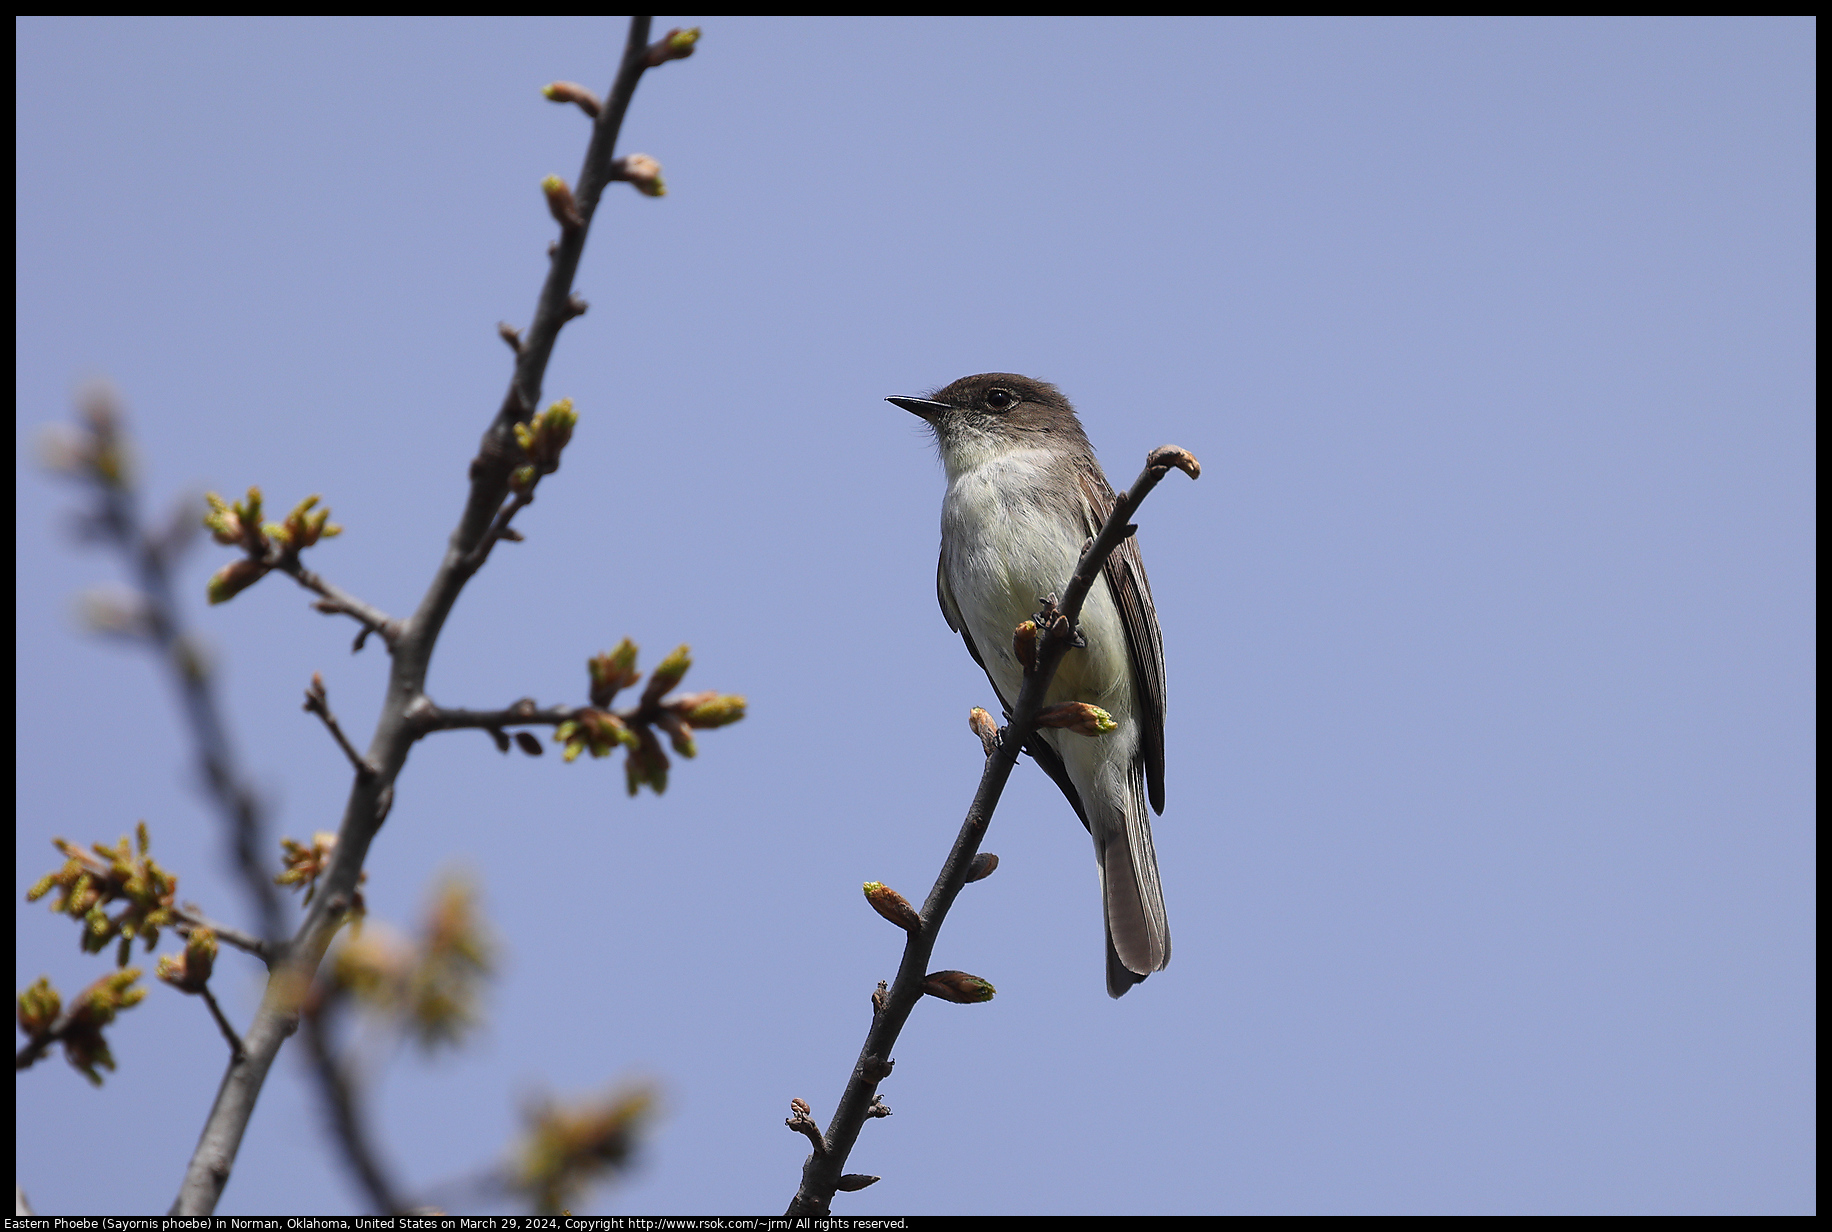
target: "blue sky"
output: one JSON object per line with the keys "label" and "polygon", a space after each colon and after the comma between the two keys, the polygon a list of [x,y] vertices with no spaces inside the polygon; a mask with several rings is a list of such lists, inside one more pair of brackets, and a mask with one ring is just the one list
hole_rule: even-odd
{"label": "blue sky", "polygon": [[[626,799],[618,766],[500,757],[474,732],[419,745],[369,863],[372,911],[408,921],[445,868],[477,877],[505,955],[482,1035],[462,1054],[384,1065],[376,1133],[412,1190],[492,1162],[531,1095],[653,1079],[665,1110],[636,1174],[575,1210],[691,1213],[779,1211],[793,1193],[806,1144],[780,1126],[793,1095],[829,1116],[900,946],[859,896],[865,879],[925,893],[972,793],[981,760],[964,715],[991,693],[934,606],[940,471],[918,423],[880,400],[992,369],[1052,379],[1072,398],[1116,483],[1167,441],[1203,459],[1200,483],[1170,477],[1140,519],[1169,659],[1166,811],[1156,828],[1176,957],[1120,1003],[1105,997],[1092,853],[1055,787],[1021,766],[988,838],[1000,872],[965,893],[936,955],[999,986],[991,1005],[920,1007],[852,1165],[885,1178],[835,1213],[1804,1213],[1814,1210],[1814,33],[1811,21],[773,21],[719,18],[695,55],[644,80],[621,146],[663,162],[669,196],[608,195],[546,387],[582,412],[565,464],[459,603],[428,687],[446,705],[583,700],[584,658],[630,635],[654,658],[691,642],[694,685],[748,694],[750,718],[707,737],[663,798]],[[110,840],[144,817],[187,897],[244,920],[164,682],[143,655],[76,630],[72,596],[119,573],[65,533],[74,494],[33,467],[31,437],[96,373],[123,389],[154,499],[260,483],[276,503],[321,491],[347,533],[313,552],[327,576],[395,613],[417,601],[462,503],[465,465],[509,375],[495,322],[526,323],[552,232],[538,180],[577,172],[587,126],[537,94],[553,78],[607,86],[624,26],[609,19],[503,21],[27,20],[16,23],[16,887],[52,866],[51,835]],[[19,1076],[17,1173],[41,1213],[164,1211],[220,1076],[223,1045],[196,1002],[159,989],[113,1031],[121,1069],[99,1093],[59,1061]],[[349,771],[298,699],[313,670],[366,740],[385,665],[277,580],[206,610],[201,583],[223,557],[205,545],[185,565],[191,615],[214,649],[242,752],[286,835],[334,827]],[[357,1212],[294,1055],[281,1055],[218,1213]],[[16,978],[80,987],[101,972],[60,920],[19,902]],[[216,982],[244,1022],[259,983],[231,957]]]}

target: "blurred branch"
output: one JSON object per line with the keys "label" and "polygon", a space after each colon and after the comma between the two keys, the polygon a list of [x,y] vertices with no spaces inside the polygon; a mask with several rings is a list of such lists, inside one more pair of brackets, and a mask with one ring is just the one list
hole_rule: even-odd
{"label": "blurred branch", "polygon": [[260,1006],[244,1040],[245,1053],[230,1063],[170,1213],[187,1216],[209,1214],[217,1205],[270,1068],[284,1040],[299,1026],[304,998],[333,937],[354,902],[367,853],[392,801],[394,785],[412,746],[426,731],[417,718],[426,708],[425,679],[440,632],[463,587],[482,562],[481,548],[504,506],[530,494],[537,479],[525,441],[541,395],[545,371],[560,328],[579,311],[572,287],[590,225],[605,186],[612,181],[614,150],[624,115],[644,71],[660,60],[683,55],[693,40],[671,33],[660,53],[648,45],[650,17],[633,17],[617,77],[593,124],[592,135],[576,187],[568,191],[552,177],[544,187],[561,229],[532,323],[519,339],[512,382],[469,468],[470,488],[465,507],[427,592],[394,637],[388,690],[366,755],[359,760],[373,771],[355,774],[323,884],[281,961],[272,971]]}
{"label": "blurred branch", "polygon": [[[1035,733],[1044,698],[1065,653],[1080,641],[1076,623],[1087,595],[1112,551],[1137,529],[1129,521],[1147,495],[1174,466],[1195,477],[1199,469],[1191,454],[1167,445],[1152,452],[1132,488],[1119,496],[1102,529],[1085,549],[1059,603],[1047,600],[1037,619],[1036,665],[1028,670],[1008,725],[989,746],[986,764],[974,799],[936,882],[917,918],[901,897],[874,882],[866,888],[875,909],[909,930],[903,958],[893,985],[873,997],[874,1019],[828,1130],[804,1164],[801,1186],[787,1209],[790,1217],[827,1215],[834,1192],[854,1187],[843,1170],[865,1120],[886,1114],[878,1111],[877,1085],[892,1072],[891,1050],[916,1003],[926,994],[954,1001],[981,1001],[992,997],[991,984],[960,972],[929,972],[928,965],[946,915],[963,886],[991,869],[975,859],[1019,752]],[[788,1124],[799,1132],[810,1132],[805,1104]]]}
{"label": "blurred branch", "polygon": [[407,1210],[389,1173],[383,1168],[358,1103],[357,1085],[332,1046],[323,1002],[306,1009],[301,1021],[303,1041],[326,1102],[338,1143],[342,1146],[347,1162],[378,1211],[391,1216]]}
{"label": "blurred branch", "polygon": [[401,622],[389,617],[378,609],[325,581],[320,575],[303,567],[295,555],[278,562],[275,567],[291,576],[303,587],[322,597],[314,606],[320,613],[349,615],[364,627],[352,650],[360,650],[369,633],[378,634],[391,652],[401,632]]}
{"label": "blurred branch", "polygon": [[321,674],[314,672],[311,685],[305,692],[306,700],[302,708],[307,712],[318,715],[339,747],[346,755],[359,779],[374,775],[374,769],[361,756],[350,743],[329,707],[327,694]]}
{"label": "blurred branch", "polygon": [[215,934],[218,940],[254,955],[271,966],[277,950],[271,944],[243,931],[217,922],[206,916],[192,904],[186,904],[173,910],[175,930],[187,936],[195,929],[206,929]]}
{"label": "blurred branch", "polygon": [[[260,922],[260,936],[216,921],[191,904],[172,908],[173,926],[183,935],[206,929],[220,941],[258,957],[272,970],[287,952],[282,906],[266,853],[271,852],[260,800],[239,764],[216,693],[213,675],[185,622],[173,578],[174,564],[199,525],[195,511],[187,501],[163,531],[144,527],[139,510],[139,494],[126,461],[128,452],[121,412],[111,392],[97,386],[87,391],[81,408],[88,432],[87,438],[64,438],[60,453],[47,459],[55,468],[88,481],[99,502],[84,524],[91,534],[120,552],[139,584],[139,592],[127,607],[114,603],[98,615],[92,603],[91,622],[106,630],[129,633],[154,649],[170,670],[200,761],[210,801],[216,807],[233,851],[238,879]],[[333,1113],[332,1122],[365,1187],[378,1172],[365,1141],[345,1135],[345,1120],[337,1116],[339,1076],[314,1053],[316,1078]],[[298,567],[297,556],[276,546],[276,567],[319,593],[334,596],[366,624],[387,619]],[[207,987],[196,988],[231,1050],[231,1068],[246,1060],[246,1046]],[[68,1029],[60,1026],[55,1036],[30,1044],[20,1058],[26,1065]]]}
{"label": "blurred branch", "polygon": [[186,623],[174,592],[173,567],[197,528],[195,514],[185,505],[164,531],[150,531],[141,518],[138,492],[125,464],[126,445],[119,408],[112,392],[97,385],[84,393],[82,411],[90,437],[85,441],[65,446],[72,454],[46,459],[54,468],[90,480],[99,504],[86,520],[85,528],[120,554],[139,587],[131,629],[153,647],[167,668],[198,753],[203,783],[230,840],[241,885],[258,919],[260,934],[271,946],[286,934],[280,900],[269,879],[263,856],[270,848],[260,799],[242,770],[224,720],[213,674]]}

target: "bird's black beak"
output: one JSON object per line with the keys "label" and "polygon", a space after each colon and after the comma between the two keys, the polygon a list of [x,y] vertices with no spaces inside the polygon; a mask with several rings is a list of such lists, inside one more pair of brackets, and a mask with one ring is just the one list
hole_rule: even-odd
{"label": "bird's black beak", "polygon": [[922,398],[892,396],[885,400],[927,420],[932,420],[942,412],[952,409],[948,403]]}

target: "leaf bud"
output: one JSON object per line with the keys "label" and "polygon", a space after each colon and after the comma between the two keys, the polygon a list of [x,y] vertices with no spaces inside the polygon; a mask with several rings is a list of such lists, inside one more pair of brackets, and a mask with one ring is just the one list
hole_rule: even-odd
{"label": "leaf bud", "polygon": [[699,729],[710,729],[725,726],[743,719],[746,713],[747,699],[741,695],[723,695],[709,692],[684,696],[672,704],[689,726]]}
{"label": "leaf bud", "polygon": [[668,734],[672,748],[682,756],[691,759],[697,755],[697,744],[688,725],[678,713],[669,709],[663,709],[656,717],[656,724]]}
{"label": "leaf bud", "polygon": [[654,705],[680,682],[691,666],[691,659],[688,646],[683,644],[670,653],[651,673],[649,681],[642,696],[642,704],[644,708]]}
{"label": "leaf bud", "polygon": [[671,29],[664,37],[648,48],[647,67],[654,68],[670,60],[686,58],[692,54],[702,31],[699,27]]}
{"label": "leaf bud", "polygon": [[634,796],[645,782],[658,795],[665,793],[670,763],[652,729],[645,725],[636,731],[637,742],[626,755],[626,783],[629,795]]}
{"label": "leaf bud", "polygon": [[213,605],[225,602],[261,579],[269,569],[267,564],[245,557],[222,567],[207,581],[206,592],[208,602]]}
{"label": "leaf bud", "polygon": [[998,726],[988,711],[978,707],[970,709],[969,720],[970,730],[980,739],[985,753],[989,758],[996,751],[999,741]]}
{"label": "leaf bud", "polygon": [[61,996],[46,977],[42,976],[17,996],[17,1019],[20,1027],[29,1038],[36,1038],[50,1030],[62,1008]]}
{"label": "leaf bud", "polygon": [[922,924],[921,916],[903,896],[882,883],[873,881],[864,883],[863,892],[873,909],[886,919],[911,933],[920,931]]}
{"label": "leaf bud", "polygon": [[1035,724],[1040,728],[1060,728],[1085,736],[1100,736],[1117,729],[1118,725],[1109,713],[1102,708],[1081,702],[1068,702],[1044,708],[1039,713]]}
{"label": "leaf bud", "polygon": [[1037,663],[1036,651],[1038,628],[1034,621],[1027,620],[1015,628],[1013,642],[1014,654],[1027,673],[1034,671]]}
{"label": "leaf bud", "polygon": [[999,857],[994,853],[982,852],[977,854],[970,863],[964,881],[969,883],[984,879],[992,874],[999,865]]}
{"label": "leaf bud", "polygon": [[584,223],[571,190],[564,180],[556,175],[549,175],[540,183],[552,215],[565,231],[572,232],[583,228]]}
{"label": "leaf bud", "polygon": [[1182,470],[1193,479],[1199,478],[1201,467],[1194,455],[1179,447],[1166,445],[1154,450],[1148,457],[1147,466],[1165,473],[1172,467]]}
{"label": "leaf bud", "polygon": [[629,155],[617,160],[613,168],[613,178],[627,181],[642,194],[653,197],[665,196],[667,191],[660,163],[651,156],[639,153]]}
{"label": "leaf bud", "polygon": [[635,683],[642,674],[635,669],[638,647],[626,636],[613,651],[601,653],[588,661],[591,684],[590,698],[595,707],[608,708],[618,691]]}
{"label": "leaf bud", "polygon": [[602,106],[601,101],[594,92],[579,84],[566,81],[556,81],[544,87],[542,93],[548,100],[558,103],[572,103],[576,105],[589,116],[595,118],[599,115]]}
{"label": "leaf bud", "polygon": [[206,928],[196,928],[191,932],[182,955],[167,955],[160,958],[157,969],[157,978],[187,993],[198,993],[205,987],[212,973],[218,946],[214,933]]}
{"label": "leaf bud", "polygon": [[964,1004],[984,1002],[993,999],[996,990],[990,983],[978,977],[961,971],[948,970],[931,973],[926,977],[922,992],[949,1002]]}

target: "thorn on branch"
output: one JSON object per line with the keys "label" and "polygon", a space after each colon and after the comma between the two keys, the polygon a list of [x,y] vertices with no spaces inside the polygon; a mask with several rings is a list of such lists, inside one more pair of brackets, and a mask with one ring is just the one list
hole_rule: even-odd
{"label": "thorn on branch", "polygon": [[881,1177],[872,1175],[860,1174],[843,1174],[836,1183],[836,1189],[840,1191],[849,1192],[861,1190],[879,1181]]}
{"label": "thorn on branch", "polygon": [[514,738],[517,745],[526,755],[533,757],[541,757],[544,753],[544,749],[538,738],[525,731],[515,732]]}
{"label": "thorn on branch", "polygon": [[519,331],[506,322],[499,322],[497,328],[499,336],[518,358],[522,353],[523,349],[521,335]]}
{"label": "thorn on branch", "polygon": [[510,751],[511,745],[510,737],[499,728],[488,728],[487,732],[491,737],[501,753],[506,754]]}
{"label": "thorn on branch", "polygon": [[969,883],[984,879],[992,874],[999,865],[999,858],[995,853],[981,852],[974,857],[970,864],[964,880]]}
{"label": "thorn on branch", "polygon": [[671,29],[666,35],[648,48],[645,64],[645,68],[655,68],[668,61],[687,58],[692,55],[702,31],[699,27]]}
{"label": "thorn on branch", "polygon": [[330,709],[322,675],[314,671],[311,684],[305,692],[304,711],[318,715],[340,748],[351,762],[359,780],[365,782],[375,777],[377,771],[354,748],[348,740]]}
{"label": "thorn on branch", "polygon": [[577,105],[585,114],[594,119],[598,117],[603,105],[596,94],[584,86],[569,81],[556,81],[544,87],[541,93],[550,101],[557,103],[571,103]]}

